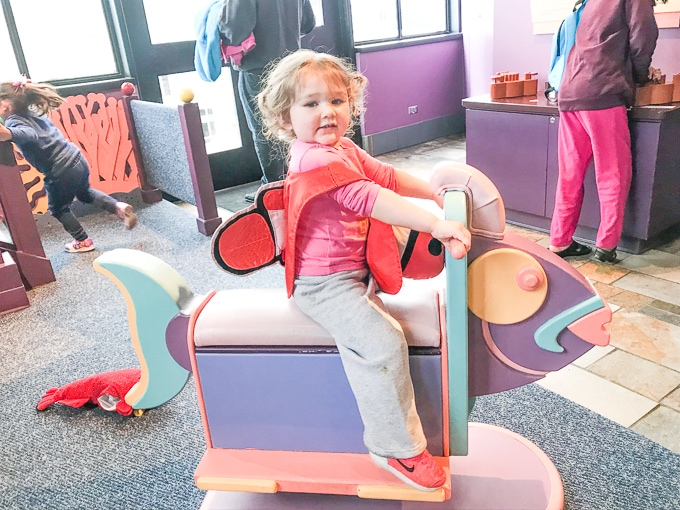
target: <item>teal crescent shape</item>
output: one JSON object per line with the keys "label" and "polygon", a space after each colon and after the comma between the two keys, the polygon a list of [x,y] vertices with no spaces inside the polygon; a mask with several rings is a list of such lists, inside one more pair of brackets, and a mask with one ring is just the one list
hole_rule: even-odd
{"label": "teal crescent shape", "polygon": [[[130,333],[137,356],[143,369],[146,364],[148,378],[143,393],[132,402],[127,402],[135,409],[150,409],[166,403],[181,391],[191,373],[179,365],[172,357],[167,348],[165,333],[170,320],[182,309],[182,304],[187,303],[193,294],[186,283],[173,268],[164,262],[149,254],[129,249],[117,249],[102,255],[94,261],[95,269],[109,277],[116,283],[126,299]],[[140,384],[145,383],[143,374]]]}
{"label": "teal crescent shape", "polygon": [[548,351],[558,353],[564,352],[564,348],[557,342],[557,337],[569,324],[594,311],[605,306],[599,295],[596,295],[566,310],[547,321],[537,329],[534,335],[535,343],[541,348]]}

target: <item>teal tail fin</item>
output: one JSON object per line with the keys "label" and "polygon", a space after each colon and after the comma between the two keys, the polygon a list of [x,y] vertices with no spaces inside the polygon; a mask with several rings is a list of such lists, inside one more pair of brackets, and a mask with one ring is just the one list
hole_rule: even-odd
{"label": "teal tail fin", "polygon": [[166,263],[151,255],[140,251],[128,249],[116,249],[99,256],[93,263],[95,270],[110,278],[120,289],[127,304],[129,329],[131,338],[141,369],[141,380],[125,395],[125,401],[135,409],[148,409],[162,405],[178,394],[187,382],[190,372],[181,366],[173,357],[169,351],[166,343],[166,328],[173,318],[192,302],[194,296],[188,285],[176,271]]}

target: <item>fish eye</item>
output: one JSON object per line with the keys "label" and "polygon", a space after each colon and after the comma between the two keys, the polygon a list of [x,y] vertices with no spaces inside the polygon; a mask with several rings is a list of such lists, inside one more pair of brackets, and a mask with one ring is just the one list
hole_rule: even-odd
{"label": "fish eye", "polygon": [[515,324],[532,316],[544,303],[548,292],[547,277],[540,263],[530,254],[511,248],[499,248],[484,253],[468,266],[468,287],[469,291],[468,306],[471,312],[484,321],[495,324]]}

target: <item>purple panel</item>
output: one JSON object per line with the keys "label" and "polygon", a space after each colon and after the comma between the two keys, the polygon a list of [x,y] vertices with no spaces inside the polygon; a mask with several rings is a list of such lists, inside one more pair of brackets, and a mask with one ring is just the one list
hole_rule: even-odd
{"label": "purple panel", "polygon": [[466,114],[466,163],[478,169],[490,178],[500,192],[506,208],[526,212],[540,216],[545,216],[546,191],[546,175],[549,116],[487,111],[467,109]]}
{"label": "purple panel", "polygon": [[[665,119],[661,122],[630,122],[631,138],[633,157],[633,177],[626,207],[623,234],[638,238],[648,239],[680,221],[678,213],[678,185],[680,177],[677,170],[680,163],[680,153],[677,148],[680,134],[677,124],[675,129],[667,130],[674,123]],[[662,134],[671,135],[666,138],[661,138]]]}
{"label": "purple panel", "polygon": [[[256,353],[199,352],[196,356],[213,447],[222,448],[366,453],[363,442],[363,427],[352,391],[347,380],[338,354]],[[443,455],[440,355],[411,355],[410,360],[418,408],[428,441],[428,447],[433,455]]]}
{"label": "purple panel", "polygon": [[4,291],[13,289],[23,287],[21,276],[19,272],[19,268],[9,252],[6,252],[0,249],[0,291]]}
{"label": "purple panel", "polygon": [[[367,108],[362,120],[362,135],[369,135],[463,112],[461,102],[465,95],[465,71],[462,38],[454,40],[375,52],[357,54],[357,66],[369,80]],[[418,114],[408,115],[408,106],[418,105]]]}
{"label": "purple panel", "polygon": [[[535,314],[519,323],[506,325],[490,324],[489,328],[493,342],[502,353],[514,363],[527,369],[546,372],[560,370],[593,347],[566,329],[559,334],[558,341],[565,351],[561,353],[555,353],[540,348],[534,341],[534,332],[547,321],[579,303],[591,298],[594,294],[581,275],[569,264],[531,241],[509,232],[502,242],[475,236],[468,257],[470,263],[484,253],[497,248],[512,248],[529,253],[542,265],[548,280],[548,291],[545,301]],[[498,361],[486,346],[481,333],[481,320],[469,312],[469,389],[471,397],[508,390],[540,378],[518,371]]]}
{"label": "purple panel", "polygon": [[[678,196],[680,196],[680,142],[680,108],[665,116],[658,133],[658,147],[654,152],[656,159],[653,193],[650,199],[654,205],[650,213],[649,228],[650,237],[670,225],[674,225],[680,222],[680,207],[678,207]],[[643,140],[639,131],[644,126],[639,122],[637,128],[632,131],[634,147],[634,151],[645,143],[648,151],[655,146],[649,142],[649,138]],[[642,171],[646,171],[648,161],[642,162],[636,155],[635,163]],[[642,200],[642,189],[639,193],[635,193],[636,200]],[[680,37],[680,30],[677,35]],[[680,49],[680,45],[676,46]]]}
{"label": "purple panel", "polygon": [[173,317],[166,328],[166,344],[169,352],[172,357],[181,367],[190,372],[192,371],[191,361],[188,350],[188,343],[187,334],[190,317],[182,314],[178,314]]}

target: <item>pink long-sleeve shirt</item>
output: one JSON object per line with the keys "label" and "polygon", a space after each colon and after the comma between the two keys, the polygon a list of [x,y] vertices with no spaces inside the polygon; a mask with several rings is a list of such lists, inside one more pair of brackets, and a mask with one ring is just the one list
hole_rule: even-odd
{"label": "pink long-sleeve shirt", "polygon": [[368,220],[381,186],[396,192],[397,184],[395,168],[372,157],[347,138],[342,138],[338,147],[295,141],[292,149],[288,173],[303,172],[319,169],[332,163],[341,163],[365,178],[330,191],[313,199],[305,208],[299,221],[296,248],[296,275],[311,276],[327,275],[343,271],[366,268],[366,244]]}

